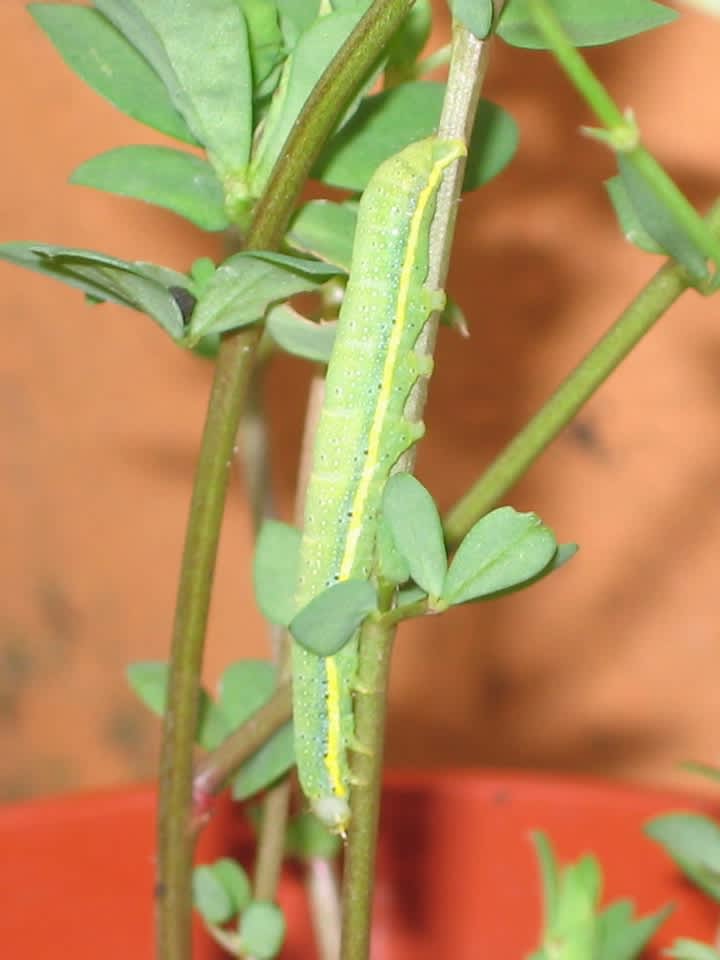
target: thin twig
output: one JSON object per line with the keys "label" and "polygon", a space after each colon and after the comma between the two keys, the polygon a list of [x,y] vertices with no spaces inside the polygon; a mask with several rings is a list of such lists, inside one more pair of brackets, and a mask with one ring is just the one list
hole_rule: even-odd
{"label": "thin twig", "polygon": [[[380,803],[387,688],[392,647],[396,627],[379,619],[366,621],[360,635],[358,679],[354,715],[356,737],[363,749],[353,753],[351,804],[351,821],[343,881],[343,922],[341,960],[365,960],[369,957],[373,883]],[[441,138],[469,140],[487,64],[488,44],[475,38],[468,30],[455,24],[453,28],[453,52],[439,132]],[[464,164],[453,164],[439,191],[430,236],[428,275],[426,283],[431,290],[444,287],[464,169]],[[427,392],[427,381],[421,379],[409,398],[404,415],[410,420],[421,420]],[[432,317],[418,339],[416,351],[432,354],[435,342],[438,318]],[[416,451],[412,446],[396,465],[397,470],[412,470]],[[392,599],[392,590],[382,591],[380,611],[388,610]]]}
{"label": "thin twig", "polygon": [[[445,538],[450,547],[456,546],[474,524],[500,500],[576,415],[582,407],[671,306],[692,284],[684,269],[669,261],[657,271],[608,331],[571,372],[543,406],[495,459],[471,488],[450,510],[444,520]],[[720,201],[708,214],[707,223],[711,230],[720,237]]]}

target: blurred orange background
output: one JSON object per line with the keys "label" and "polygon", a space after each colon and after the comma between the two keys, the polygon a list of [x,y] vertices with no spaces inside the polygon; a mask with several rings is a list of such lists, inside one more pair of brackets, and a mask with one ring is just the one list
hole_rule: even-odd
{"label": "blurred orange background", "polygon": [[[415,623],[400,632],[394,671],[387,761],[392,764],[514,766],[591,772],[660,783],[680,783],[682,759],[720,763],[720,635],[717,586],[720,537],[720,331],[717,301],[688,293],[507,498],[518,509],[532,509],[582,551],[566,570],[524,594]],[[191,481],[211,375],[210,363],[180,352],[148,319],[115,306],[88,307],[77,291],[0,263],[0,301],[4,333],[0,362],[0,584],[0,800],[151,777],[157,757],[158,723],[135,701],[123,678],[128,661],[166,658]],[[449,289],[470,318],[471,340],[443,330],[418,471],[444,509],[450,506],[652,275],[659,262],[628,245],[619,234],[601,184],[614,170],[609,152],[577,131],[593,119],[549,57],[496,45],[485,92],[517,117],[521,131],[520,154],[498,180],[463,201]],[[90,156],[125,143],[164,142],[102,101],[67,69],[19,0],[0,3],[0,101],[4,123],[0,204],[0,240],[39,240],[90,248],[185,269],[198,255],[221,256],[221,244],[165,211],[67,184],[70,171]],[[717,56],[720,22],[684,11],[679,23],[587,55],[621,106],[633,106],[646,141],[695,203],[705,209],[718,191]],[[209,685],[232,659],[267,655],[266,634],[249,585],[251,534],[243,481],[236,474],[224,529],[206,664]],[[310,369],[300,361],[280,359],[266,384],[272,429],[275,492],[282,514],[289,518]],[[434,45],[447,38],[448,21],[442,10]]]}

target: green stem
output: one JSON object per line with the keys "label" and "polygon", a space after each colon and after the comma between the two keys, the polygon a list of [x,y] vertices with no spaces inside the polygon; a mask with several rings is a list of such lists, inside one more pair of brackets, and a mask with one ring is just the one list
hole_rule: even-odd
{"label": "green stem", "polygon": [[254,900],[275,901],[285,852],[286,835],[291,791],[291,781],[289,776],[285,776],[281,781],[266,791],[262,804],[262,818],[258,838],[253,889]]}
{"label": "green stem", "polygon": [[193,794],[197,799],[199,805],[203,807],[209,799],[223,789],[229,779],[250,756],[266,743],[277,730],[291,719],[292,711],[290,685],[286,683],[277,688],[270,699],[261,707],[241,726],[231,734],[214,750],[208,753],[197,765],[193,781]]}
{"label": "green stem", "polygon": [[[356,686],[357,694],[354,715],[355,735],[362,748],[353,753],[352,771],[354,784],[351,793],[351,828],[346,852],[343,879],[343,919],[340,960],[366,960],[369,956],[373,884],[381,792],[387,692],[395,627],[388,627],[380,620],[368,620],[362,628],[359,644],[359,663]],[[395,590],[386,586],[379,597],[380,611],[389,610]]]}
{"label": "green stem", "polygon": [[[199,684],[214,568],[228,481],[228,472],[241,413],[244,408],[260,331],[259,327],[225,336],[218,356],[193,491],[180,576],[173,634],[167,708],[164,719],[160,766],[157,863],[157,913],[156,940],[158,960],[188,960],[191,956],[191,882],[194,843],[192,825],[192,762]],[[359,87],[411,6],[412,0],[376,0],[326,70],[297,119],[255,211],[247,242],[249,249],[278,249],[295,202],[321,149]]]}
{"label": "green stem", "polygon": [[639,133],[633,119],[623,114],[600,81],[574,46],[547,0],[530,0],[529,9],[536,26],[543,35],[551,51],[572,83],[608,131],[601,138],[624,156],[635,168],[698,249],[720,266],[720,241],[711,234],[706,223],[654,157],[639,143]]}
{"label": "green stem", "polygon": [[[484,472],[478,481],[448,513],[444,521],[445,538],[449,546],[456,546],[474,524],[498,502],[569,422],[629,353],[691,283],[683,268],[668,262],[654,276],[605,335],[568,376],[546,403]],[[720,203],[716,203],[707,219],[708,227],[715,232],[720,231]]]}
{"label": "green stem", "polygon": [[[365,622],[360,638],[357,692],[354,712],[355,734],[360,748],[353,753],[350,828],[343,880],[343,922],[341,960],[367,960],[369,953],[374,868],[380,801],[387,688],[391,653],[395,627],[387,625],[382,618]],[[453,24],[453,51],[438,136],[469,140],[487,64],[488,45],[477,39],[464,28]],[[427,285],[432,289],[444,286],[464,168],[464,164],[452,164],[440,188],[430,235]],[[406,406],[405,415],[410,421],[422,419],[428,383],[423,378],[413,390]],[[432,354],[438,322],[435,316],[429,320],[417,343],[417,352]],[[386,584],[379,588],[380,612],[389,611],[394,590]],[[399,461],[395,469],[409,471],[414,465],[415,451],[413,446]]]}

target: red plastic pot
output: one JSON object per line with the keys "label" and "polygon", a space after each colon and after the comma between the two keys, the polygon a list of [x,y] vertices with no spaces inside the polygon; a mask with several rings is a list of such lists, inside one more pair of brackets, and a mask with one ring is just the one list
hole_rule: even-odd
{"label": "red plastic pot", "polygon": [[[420,960],[433,958],[515,960],[536,946],[540,920],[540,886],[528,833],[534,828],[547,831],[564,862],[591,850],[602,860],[606,878],[605,898],[630,897],[644,914],[672,900],[678,908],[656,938],[650,957],[659,958],[659,950],[679,935],[711,940],[718,922],[718,909],[683,880],[668,858],[642,834],[642,824],[651,816],[679,808],[716,812],[711,803],[675,793],[588,781],[499,773],[453,773],[407,772],[388,775],[384,804],[372,960]],[[152,958],[152,906],[155,797],[152,788],[141,788],[41,801],[0,810],[0,949],[2,956],[19,960],[143,960]],[[314,955],[300,879],[290,870],[283,881],[281,897],[291,931],[283,955],[286,960],[310,960]],[[201,846],[200,858],[249,853],[249,834],[241,819],[233,815],[229,804],[223,804]],[[198,929],[195,956],[204,960],[220,955]]]}

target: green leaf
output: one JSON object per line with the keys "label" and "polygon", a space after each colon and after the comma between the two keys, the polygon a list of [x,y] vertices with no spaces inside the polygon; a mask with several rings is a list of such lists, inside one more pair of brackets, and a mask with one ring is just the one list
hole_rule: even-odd
{"label": "green leaf", "polygon": [[226,229],[230,224],[224,209],[223,189],[212,168],[206,161],[189,153],[158,146],[125,146],[108,151],[81,164],[70,177],[72,183],[87,186],[154,204],[173,211],[205,230],[214,231]]}
{"label": "green leaf", "polygon": [[[150,661],[130,664],[127,669],[127,679],[131,688],[145,706],[157,715],[163,716],[166,710],[169,667],[166,662]],[[196,741],[206,749],[214,749],[230,733],[230,727],[226,724],[224,715],[207,692],[201,688],[199,697]]]}
{"label": "green leaf", "polygon": [[313,255],[319,259],[338,266],[346,271],[350,271],[353,241],[357,217],[357,203],[337,203],[326,200],[314,200],[303,205],[294,218],[285,239],[289,245],[302,252]]}
{"label": "green leaf", "polygon": [[132,690],[145,705],[156,714],[162,716],[165,710],[166,702],[168,666],[167,662],[138,662],[127,666],[127,680]]}
{"label": "green leaf", "polygon": [[[140,5],[143,0],[94,0],[96,6],[102,13],[126,38],[135,49],[139,52],[160,78],[175,107],[193,131],[201,125],[195,113],[192,103],[175,72],[160,36],[150,23]],[[200,142],[195,134],[195,142]]]}
{"label": "green leaf", "polygon": [[636,170],[629,158],[620,153],[617,157],[622,182],[636,216],[643,228],[660,247],[664,251],[683,265],[693,278],[700,280],[707,278],[706,253],[699,249],[678,223],[671,210],[666,207],[642,174]]}
{"label": "green leaf", "polygon": [[231,901],[234,913],[237,914],[244,910],[251,901],[252,897],[252,886],[246,871],[237,861],[229,858],[223,858],[216,861],[212,866],[213,872],[224,888]]}
{"label": "green leaf", "polygon": [[253,901],[242,914],[239,929],[243,954],[253,957],[257,960],[271,960],[280,952],[285,936],[286,925],[283,914],[279,907],[273,903],[262,901]]}
{"label": "green leaf", "polygon": [[[386,518],[381,513],[378,522],[376,541],[376,548],[378,568],[378,575],[381,580],[398,585],[404,583],[410,579],[410,568],[408,563],[397,547]],[[426,592],[422,591],[424,597]]]}
{"label": "green leaf", "polygon": [[181,112],[197,140],[207,149],[211,161],[223,181],[232,177],[235,191],[242,193],[244,177],[249,160],[252,135],[252,78],[246,24],[236,0],[141,0],[98,0],[96,4],[141,51],[161,76],[177,108]]}
{"label": "green leaf", "polygon": [[[411,143],[435,133],[439,120],[444,90],[444,84],[429,82],[408,83],[365,99],[353,116],[329,142],[313,172],[313,176],[332,186],[362,192],[378,165]],[[491,180],[508,164],[515,152],[518,138],[517,127],[513,119],[498,106],[483,99],[479,105],[470,145],[463,190],[470,191]]]}
{"label": "green leaf", "polygon": [[297,587],[301,534],[296,528],[270,519],[263,524],[256,544],[253,563],[253,577],[256,601],[263,614],[270,622],[287,627],[296,612],[295,594]]}
{"label": "green leaf", "polygon": [[716,901],[720,902],[720,827],[707,817],[700,814],[690,813],[672,813],[652,819],[643,830],[649,837],[660,844],[683,872],[698,886]]}
{"label": "green leaf", "polygon": [[[409,71],[414,65],[425,47],[431,31],[433,10],[430,0],[417,0],[392,39],[386,51],[386,72],[396,71],[401,72]],[[464,0],[465,3],[473,0]]]}
{"label": "green leaf", "polygon": [[531,838],[540,869],[543,897],[543,922],[546,929],[550,926],[552,919],[556,915],[559,883],[559,869],[550,840],[546,834],[540,831],[532,831]]}
{"label": "green leaf", "polygon": [[324,281],[337,274],[337,268],[314,261],[255,251],[244,251],[231,257],[218,268],[209,282],[194,311],[188,339],[192,343],[211,333],[219,333],[246,326],[261,320],[270,305],[284,301],[296,294],[317,289]]}
{"label": "green leaf", "polygon": [[287,722],[274,733],[272,737],[249,758],[243,764],[232,780],[232,797],[238,801],[244,801],[267,788],[291,770],[295,763],[293,726],[291,722]]}
{"label": "green leaf", "polygon": [[35,3],[28,6],[29,12],[48,36],[64,60],[89,86],[123,112],[144,124],[179,140],[191,143],[196,142],[183,118],[176,109],[161,80],[145,59],[100,12],[91,8],[74,5]]}
{"label": "green leaf", "polygon": [[553,533],[534,513],[519,513],[509,507],[501,507],[488,514],[475,524],[460,545],[451,563],[442,591],[442,597],[450,606],[486,597],[518,586],[533,578],[547,566],[556,554],[557,546]]}
{"label": "green leaf", "polygon": [[[219,704],[229,729],[236,729],[249,720],[273,695],[277,684],[277,672],[275,666],[268,661],[254,660],[243,660],[230,665],[223,673],[218,688]],[[289,770],[295,763],[291,721],[278,729],[267,742],[245,761],[233,778],[232,792],[235,799],[244,800],[270,785]]]}
{"label": "green leaf", "polygon": [[396,604],[398,608],[408,606],[424,599],[428,596],[422,589],[416,586],[411,586],[398,591]]}
{"label": "green leaf", "polygon": [[552,559],[540,572],[523,583],[523,586],[528,586],[537,582],[543,579],[564,566],[577,554],[579,548],[577,544],[571,543],[559,545]]}
{"label": "green leaf", "polygon": [[361,11],[342,12],[330,13],[318,19],[300,36],[292,54],[286,62],[281,80],[264,120],[262,131],[254,152],[251,175],[252,193],[256,196],[261,194],[288,135],[308,97],[337,51],[360,19]]}
{"label": "green leaf", "polygon": [[318,16],[320,0],[276,0],[281,27],[287,46],[292,49],[296,44],[300,36],[307,31]]}
{"label": "green leaf", "polygon": [[278,17],[278,10],[276,4],[267,0],[238,0],[246,21],[248,36],[254,93],[256,97],[272,91],[266,91],[264,87],[274,70],[284,60],[284,43]]}
{"label": "green leaf", "polygon": [[626,188],[621,177],[619,175],[605,181],[604,185],[608,194],[624,236],[628,242],[647,252],[658,254],[663,254],[663,249],[650,235],[641,224]]}
{"label": "green leaf", "polygon": [[720,960],[720,952],[709,945],[685,938],[676,938],[671,947],[664,950],[663,953],[675,960]]}
{"label": "green leaf", "polygon": [[349,642],[368,615],[376,610],[377,600],[374,587],[368,581],[349,579],[332,585],[317,596],[293,618],[288,628],[295,640],[311,652],[324,657],[332,656]]}
{"label": "green leaf", "polygon": [[582,857],[575,863],[565,867],[561,872],[555,911],[545,938],[547,943],[562,945],[567,952],[567,957],[593,957],[596,931],[596,913],[601,887],[601,874],[599,864],[594,857],[587,855]]}
{"label": "green leaf", "polygon": [[[677,13],[651,0],[606,0],[596,3],[585,0],[553,0],[553,11],[574,45],[579,47],[613,43],[671,22],[677,17]],[[547,49],[547,44],[542,34],[536,29],[531,13],[529,0],[511,0],[502,11],[496,33],[510,45],[530,49]]]}
{"label": "green leaf", "polygon": [[230,728],[235,729],[241,726],[269,700],[276,688],[277,672],[275,665],[269,661],[245,659],[230,664],[223,673],[218,684],[218,701]]}
{"label": "green leaf", "polygon": [[266,330],[277,344],[288,353],[318,363],[327,364],[336,338],[337,327],[336,323],[317,323],[308,320],[286,304],[282,304],[269,310],[266,320]]}
{"label": "green leaf", "polygon": [[440,316],[440,324],[451,328],[455,330],[465,337],[469,337],[469,329],[466,317],[464,312],[457,302],[447,296],[445,306]]}
{"label": "green leaf", "polygon": [[207,923],[214,925],[221,925],[229,921],[237,912],[234,907],[231,897],[220,879],[216,874],[212,866],[199,866],[194,869],[192,878],[193,900],[195,906]]}
{"label": "green leaf", "polygon": [[594,960],[635,960],[643,951],[656,932],[674,910],[673,906],[669,905],[648,916],[638,919],[633,918],[633,902],[626,900],[621,900],[613,903],[598,915]]}
{"label": "green leaf", "polygon": [[398,473],[390,477],[384,490],[382,512],[398,551],[407,563],[412,579],[431,597],[439,597],[442,591],[447,569],[447,559],[441,522],[437,508],[431,495],[415,477],[408,473]]}
{"label": "green leaf", "polygon": [[289,823],[286,834],[286,850],[288,855],[303,860],[318,858],[331,860],[341,851],[342,841],[338,833],[332,833],[312,812],[305,812],[293,818]]}
{"label": "green leaf", "polygon": [[471,33],[479,39],[485,39],[491,31],[493,20],[493,0],[451,0],[451,8],[453,17],[466,27]]}
{"label": "green leaf", "polygon": [[91,251],[38,243],[0,243],[0,259],[54,278],[79,289],[96,300],[112,302],[144,312],[157,322],[174,340],[183,336],[183,315],[171,289],[188,287],[188,279],[185,275],[164,267],[138,262],[129,262]]}

